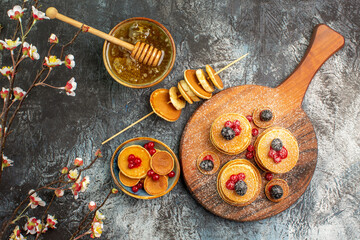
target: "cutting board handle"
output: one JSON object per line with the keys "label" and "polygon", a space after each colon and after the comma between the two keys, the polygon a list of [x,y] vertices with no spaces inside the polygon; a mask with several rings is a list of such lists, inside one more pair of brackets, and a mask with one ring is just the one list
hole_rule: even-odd
{"label": "cutting board handle", "polygon": [[301,104],[307,89],[312,79],[318,70],[328,58],[344,46],[344,37],[326,25],[324,24],[320,24],[315,27],[313,32],[311,40],[308,48],[303,58],[296,69],[294,71],[282,84],[277,87],[280,91],[288,97],[294,104],[302,106]]}

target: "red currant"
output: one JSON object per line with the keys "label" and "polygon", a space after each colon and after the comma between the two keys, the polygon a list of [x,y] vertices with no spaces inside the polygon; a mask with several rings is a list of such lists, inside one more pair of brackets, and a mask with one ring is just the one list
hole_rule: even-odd
{"label": "red currant", "polygon": [[155,181],[159,180],[159,178],[160,178],[158,174],[154,173],[152,176],[152,179]]}
{"label": "red currant", "polygon": [[247,159],[252,159],[254,156],[253,152],[250,152],[248,151],[245,156],[246,156]]}
{"label": "red currant", "polygon": [[128,165],[128,169],[129,168],[131,169],[135,167],[135,164],[133,163],[129,163]]}
{"label": "red currant", "polygon": [[175,177],[175,173],[176,172],[172,171],[167,175],[171,178]]}
{"label": "red currant", "polygon": [[280,163],[282,160],[278,154],[274,156],[274,162],[276,163]]}
{"label": "red currant", "polygon": [[274,158],[277,154],[277,152],[271,148],[268,154],[268,156],[274,159]]}
{"label": "red currant", "polygon": [[249,122],[251,122],[253,121],[253,117],[251,115],[249,115],[247,116],[246,117]]}
{"label": "red currant", "polygon": [[132,159],[133,160],[128,160],[128,163],[130,163],[134,164],[134,160]]}
{"label": "red currant", "polygon": [[226,121],[225,126],[225,127],[229,127],[232,128],[233,127],[233,123],[230,121]]}
{"label": "red currant", "polygon": [[140,167],[141,162],[142,162],[140,158],[136,157],[138,158],[135,158],[134,163],[135,165],[139,165]]}
{"label": "red currant", "polygon": [[235,128],[239,128],[240,126],[240,121],[239,120],[235,120],[233,123],[233,127]]}
{"label": "red currant", "polygon": [[232,129],[234,130],[235,134],[235,136],[236,136],[240,135],[241,131],[241,129],[237,128]]}
{"label": "red currant", "polygon": [[253,136],[257,136],[259,132],[259,130],[255,128],[252,129],[252,134]]}
{"label": "red currant", "polygon": [[283,146],[283,148],[279,151],[279,155],[281,159],[285,159],[288,155],[288,153],[287,149]]}
{"label": "red currant", "polygon": [[273,179],[273,174],[270,172],[269,172],[265,174],[265,178],[268,182],[269,181]]}
{"label": "red currant", "polygon": [[156,152],[156,150],[154,149],[150,149],[149,152],[152,157]]}
{"label": "red currant", "polygon": [[230,181],[234,182],[235,184],[238,180],[238,175],[231,175],[230,177]]}
{"label": "red currant", "polygon": [[144,148],[148,150],[149,150],[149,147],[147,142],[145,145],[144,143]]}
{"label": "red currant", "polygon": [[147,173],[148,176],[151,177],[156,173],[152,170],[149,170]]}
{"label": "red currant", "polygon": [[135,193],[138,192],[139,189],[137,185],[136,185],[132,187],[132,191]]}
{"label": "red currant", "polygon": [[143,187],[143,183],[141,182],[140,181],[137,185],[138,189],[142,189]]}
{"label": "red currant", "polygon": [[234,190],[235,186],[235,183],[233,181],[229,180],[226,182],[226,188],[230,190]]}
{"label": "red currant", "polygon": [[154,147],[154,142],[149,142],[148,144],[148,148],[151,149],[155,148]]}
{"label": "red currant", "polygon": [[128,156],[128,161],[134,160],[136,158],[135,155],[131,154]]}
{"label": "red currant", "polygon": [[238,176],[238,180],[240,181],[245,179],[245,177],[246,177],[244,173],[240,173],[236,176]]}
{"label": "red currant", "polygon": [[253,152],[254,150],[254,146],[253,145],[249,145],[247,149],[249,152]]}

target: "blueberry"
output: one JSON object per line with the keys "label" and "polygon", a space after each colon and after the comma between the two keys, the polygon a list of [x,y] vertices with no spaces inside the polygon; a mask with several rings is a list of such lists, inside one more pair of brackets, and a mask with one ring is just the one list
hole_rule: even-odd
{"label": "blueberry", "polygon": [[224,127],[221,132],[222,135],[226,140],[230,140],[234,138],[235,136],[235,132],[232,128],[228,127]]}
{"label": "blueberry", "polygon": [[210,171],[213,170],[214,166],[214,165],[213,161],[209,160],[205,160],[200,163],[200,168],[206,171]]}
{"label": "blueberry", "polygon": [[272,140],[271,145],[272,149],[276,151],[280,151],[283,147],[283,143],[282,142],[279,138],[276,138]]}
{"label": "blueberry", "polygon": [[266,109],[266,110],[261,111],[260,114],[260,120],[263,121],[270,121],[272,119],[273,115],[271,111],[271,110]]}
{"label": "blueberry", "polygon": [[247,185],[243,180],[239,180],[241,181],[236,182],[235,186],[235,190],[238,195],[243,196],[246,194],[247,190]]}
{"label": "blueberry", "polygon": [[272,198],[276,199],[280,199],[283,195],[283,188],[282,190],[281,186],[277,185],[273,185],[275,186],[272,186],[270,190],[270,194],[272,197]]}

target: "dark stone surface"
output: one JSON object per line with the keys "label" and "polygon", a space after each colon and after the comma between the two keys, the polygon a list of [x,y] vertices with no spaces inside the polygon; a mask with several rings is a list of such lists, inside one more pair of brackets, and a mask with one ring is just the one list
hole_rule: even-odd
{"label": "dark stone surface", "polygon": [[[221,74],[227,88],[243,84],[256,84],[273,87],[281,83],[294,69],[301,59],[308,45],[312,30],[319,23],[325,23],[342,34],[346,40],[345,47],[327,61],[315,76],[306,94],[303,107],[314,124],[319,146],[318,165],[309,188],[296,204],[277,216],[257,222],[239,223],[221,219],[204,210],[189,194],[182,180],[167,196],[148,201],[136,200],[122,193],[110,199],[102,211],[106,216],[103,239],[226,239],[235,238],[258,239],[354,239],[360,235],[360,190],[359,186],[360,168],[360,121],[359,72],[360,6],[357,0],[343,1],[261,1],[257,0],[235,1],[54,1],[42,1],[42,10],[54,5],[62,13],[106,32],[122,20],[136,16],[149,17],[165,25],[173,36],[177,47],[176,62],[170,75],[160,84],[148,89],[137,90],[124,87],[113,80],[106,71],[102,59],[103,40],[89,34],[82,34],[67,51],[75,56],[76,66],[72,71],[62,67],[53,72],[48,82],[60,87],[74,75],[78,84],[75,99],[56,90],[40,87],[34,90],[18,116],[16,130],[9,139],[5,153],[14,163],[14,167],[5,169],[0,187],[0,223],[8,216],[31,188],[36,188],[52,180],[69,160],[79,156],[89,162],[93,153],[105,139],[151,111],[148,101],[152,91],[158,88],[169,88],[181,80],[185,69],[202,67],[209,63],[217,70],[248,51],[250,56]],[[104,159],[96,163],[94,168],[86,172],[91,181],[88,191],[80,194],[79,200],[73,200],[71,193],[58,200],[49,210],[59,220],[58,229],[47,232],[42,239],[68,239],[87,209],[86,205],[91,199],[99,203],[105,197],[107,190],[114,186],[110,174],[109,161],[113,152],[120,143],[131,138],[141,136],[154,137],[166,143],[177,153],[182,132],[187,120],[202,102],[187,106],[178,122],[169,123],[154,115],[126,132],[102,148]],[[62,43],[68,42],[77,29],[56,20],[47,20],[37,24],[27,40],[37,46],[42,57],[46,54],[48,46],[47,39],[51,33],[57,34]],[[15,22],[8,19],[6,11],[20,1],[1,0],[0,23],[5,27],[0,35],[0,39],[9,38],[12,34]],[[26,88],[34,75],[33,63],[29,63],[19,73],[22,77],[20,87]],[[10,59],[3,50],[0,54],[1,66],[10,64]],[[41,208],[27,211],[30,216],[39,216]],[[49,202],[51,192],[41,192],[40,196]]]}

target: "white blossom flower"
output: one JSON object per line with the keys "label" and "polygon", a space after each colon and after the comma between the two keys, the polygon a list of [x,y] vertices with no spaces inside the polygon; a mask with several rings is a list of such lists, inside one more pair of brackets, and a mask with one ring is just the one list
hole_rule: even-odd
{"label": "white blossom flower", "polygon": [[37,52],[37,48],[31,44],[30,46],[29,43],[25,42],[24,41],[23,46],[22,53],[23,51],[23,56],[28,57],[30,57],[30,59],[35,60],[33,59],[38,60],[40,57],[39,53]]}
{"label": "white blossom flower", "polygon": [[15,87],[13,90],[13,95],[14,93],[15,100],[22,100],[24,97],[26,93],[26,92],[19,87]]}
{"label": "white blossom flower", "polygon": [[76,169],[72,169],[74,170],[70,170],[68,176],[69,179],[72,180],[76,180],[78,178],[79,174],[78,170]]}
{"label": "white blossom flower", "polygon": [[58,222],[57,219],[53,218],[55,217],[53,216],[49,214],[48,214],[47,218],[47,222],[46,226],[54,229],[55,228],[57,227],[55,226]]}
{"label": "white blossom flower", "polygon": [[97,206],[95,202],[94,201],[90,201],[88,205],[90,211],[94,211],[95,210]]}
{"label": "white blossom flower", "polygon": [[101,222],[96,222],[96,221],[92,223],[91,232],[92,232],[90,236],[92,238],[100,238],[103,230],[103,223]]}
{"label": "white blossom flower", "polygon": [[12,19],[18,20],[23,16],[23,12],[27,9],[25,8],[20,7],[22,6],[17,5],[13,7],[14,8],[7,11],[8,16]]}
{"label": "white blossom flower", "polygon": [[62,197],[64,194],[64,190],[62,189],[57,189],[56,188],[55,193],[57,197]]}
{"label": "white blossom flower", "polygon": [[[3,154],[3,158],[1,168],[2,170],[7,167],[13,166],[13,161],[9,159],[4,155]],[[2,131],[1,127],[0,130],[1,131]],[[1,132],[0,134],[1,136]]]}
{"label": "white blossom flower", "polygon": [[13,67],[8,66],[4,66],[0,69],[0,73],[4,76],[8,76],[12,74],[13,72]]}
{"label": "white blossom flower", "polygon": [[40,11],[33,6],[32,7],[32,14],[35,20],[37,20],[50,19],[50,18],[46,16],[44,12]]}
{"label": "white blossom flower", "polygon": [[70,96],[76,96],[75,91],[77,87],[77,82],[76,84],[75,79],[73,76],[66,84],[64,88],[66,92],[67,95]]}
{"label": "white blossom flower", "polygon": [[71,54],[70,54],[65,57],[65,61],[64,62],[66,67],[70,69],[74,68],[75,66],[74,56]]}
{"label": "white blossom flower", "polygon": [[9,89],[7,89],[3,87],[2,86],[2,91],[1,89],[0,94],[1,98],[3,98],[5,100],[9,92]]}
{"label": "white blossom flower", "polygon": [[55,56],[51,56],[48,58],[49,57],[45,57],[45,61],[44,65],[50,68],[53,67],[58,66],[62,64],[62,61]]}
{"label": "white blossom flower", "polygon": [[4,47],[8,50],[12,50],[14,49],[22,43],[20,40],[19,36],[15,41],[14,41],[10,39],[5,39],[5,41],[1,40],[0,39],[0,43],[2,43],[3,47]]}
{"label": "white blossom flower", "polygon": [[37,229],[40,223],[40,220],[38,220],[34,217],[31,218],[30,217],[24,227],[24,230],[28,232],[25,234],[32,234],[32,235],[37,233]]}
{"label": "white blossom flower", "polygon": [[39,197],[37,195],[32,188],[29,192],[30,195],[31,193],[30,200],[31,208],[33,209],[37,207],[38,205],[42,206],[42,207],[46,205],[45,201],[44,201]]}
{"label": "white blossom flower", "polygon": [[25,240],[26,238],[21,234],[19,226],[16,226],[14,230],[13,229],[13,233],[10,236],[10,240]]}
{"label": "white blossom flower", "polygon": [[74,165],[79,167],[83,165],[83,161],[82,158],[76,158],[74,161]]}
{"label": "white blossom flower", "polygon": [[59,40],[57,36],[53,33],[52,33],[49,38],[49,42],[52,44],[56,44],[59,43]]}
{"label": "white blossom flower", "polygon": [[95,217],[96,221],[101,221],[105,219],[105,216],[101,213],[99,212],[101,211],[96,211]]}

